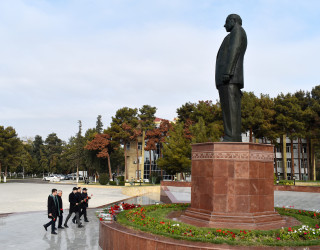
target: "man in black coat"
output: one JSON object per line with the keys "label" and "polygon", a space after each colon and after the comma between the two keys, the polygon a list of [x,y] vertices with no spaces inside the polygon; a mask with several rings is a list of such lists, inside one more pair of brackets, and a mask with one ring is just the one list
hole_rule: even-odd
{"label": "man in black coat", "polygon": [[242,20],[240,16],[236,14],[232,14],[227,17],[225,26],[227,32],[230,32],[224,39],[217,55],[215,76],[216,86],[219,92],[225,136],[224,136],[223,141],[228,142],[242,142],[241,131],[241,100],[242,94],[241,90],[244,86],[243,67],[244,56],[247,46],[247,38],[245,30],[242,27]]}
{"label": "man in black coat", "polygon": [[80,203],[76,195],[78,188],[76,187],[74,187],[72,192],[69,194],[69,198],[70,206],[69,213],[64,224],[64,227],[68,228],[67,223],[70,218],[73,212],[74,214],[75,212],[77,223],[79,228],[83,227],[80,222],[79,215],[79,207]]}
{"label": "man in black coat", "polygon": [[63,229],[65,228],[63,226],[62,228],[63,214],[63,210],[62,195],[62,191],[60,190],[58,190],[57,194],[56,198],[57,197],[59,208],[59,216],[58,214],[59,219],[58,228]]}
{"label": "man in black coat", "polygon": [[57,198],[57,189],[52,189],[52,194],[48,196],[48,218],[52,219],[51,220],[51,221],[44,225],[43,225],[46,231],[47,231],[47,226],[48,228],[51,224],[51,234],[57,234],[55,231],[55,225],[56,219],[58,215],[59,211],[59,206]]}
{"label": "man in black coat", "polygon": [[[77,192],[78,193],[75,193],[77,200],[79,204],[79,221],[80,219],[81,215],[84,204],[83,203],[83,199],[81,193],[81,187],[78,187]],[[74,218],[72,220],[73,223],[76,223],[76,216],[74,216]]]}
{"label": "man in black coat", "polygon": [[86,210],[88,206],[88,202],[90,198],[91,199],[91,197],[89,197],[87,193],[87,189],[85,188],[84,187],[82,193],[83,205],[82,210],[80,214],[80,219],[83,214],[84,216],[84,220],[85,222],[89,222],[87,218],[87,214]]}

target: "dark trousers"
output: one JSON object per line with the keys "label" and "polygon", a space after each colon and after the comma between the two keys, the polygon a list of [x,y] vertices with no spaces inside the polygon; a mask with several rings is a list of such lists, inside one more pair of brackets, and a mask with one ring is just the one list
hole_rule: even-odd
{"label": "dark trousers", "polygon": [[[80,225],[79,212],[78,211],[74,212],[75,214],[75,216],[78,226]],[[67,225],[67,223],[71,216],[73,212],[68,211],[70,212],[69,213],[65,221],[64,225]]]}
{"label": "dark trousers", "polygon": [[51,232],[54,232],[55,230],[55,218],[52,218],[51,221],[46,224],[45,223],[45,227],[49,227],[51,224]]}
{"label": "dark trousers", "polygon": [[81,212],[80,215],[80,219],[83,214],[84,216],[84,220],[87,220],[87,210],[86,212],[87,207],[83,207]]}
{"label": "dark trousers", "polygon": [[225,135],[222,141],[231,142],[242,142],[241,131],[241,101],[242,93],[239,87],[235,84],[227,84],[219,87],[219,92],[220,100],[222,111],[222,115],[224,127],[224,131]]}
{"label": "dark trousers", "polygon": [[[86,207],[83,207],[79,210],[81,210],[79,214],[79,220],[83,214],[84,215],[84,219],[87,220],[87,216]],[[73,221],[74,220],[76,219],[74,215]]]}
{"label": "dark trousers", "polygon": [[62,213],[59,217],[58,215],[59,220],[58,224],[58,228],[62,227],[63,218],[63,214]]}

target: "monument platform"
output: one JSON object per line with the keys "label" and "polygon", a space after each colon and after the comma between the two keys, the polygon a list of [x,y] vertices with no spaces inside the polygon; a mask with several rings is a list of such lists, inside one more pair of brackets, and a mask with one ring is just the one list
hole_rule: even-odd
{"label": "monument platform", "polygon": [[231,142],[217,142],[215,143],[202,143],[192,145],[192,175],[191,198],[191,206],[180,218],[181,221],[198,226],[226,228],[251,229],[258,229],[265,230],[279,228],[285,225],[285,221],[274,209],[274,169],[273,165],[274,157],[273,145],[251,143]]}

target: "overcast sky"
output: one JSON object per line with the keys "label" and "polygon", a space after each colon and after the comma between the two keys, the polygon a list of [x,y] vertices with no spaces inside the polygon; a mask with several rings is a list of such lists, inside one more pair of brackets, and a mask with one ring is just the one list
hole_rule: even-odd
{"label": "overcast sky", "polygon": [[294,92],[301,89],[310,91],[314,86],[319,85],[320,31],[319,26],[320,0],[267,0],[263,1],[251,0],[234,1],[220,0],[144,0],[113,0],[0,0],[0,125],[14,127],[20,137],[33,137],[38,134],[45,139],[48,134],[54,132],[65,141],[77,132],[78,126],[77,121],[82,120],[84,130],[95,126],[97,115],[102,114],[104,126],[108,126],[116,110],[125,106],[135,108],[147,104],[158,107],[156,117],[171,119],[176,118],[176,109],[186,102],[196,102],[200,100],[218,100],[218,94],[214,82],[214,71],[216,54],[223,39],[227,34],[223,26],[227,15],[233,13],[239,14],[243,21],[243,26],[247,33],[248,44],[244,65],[245,91],[253,91],[257,96],[261,93],[268,94],[273,97],[280,93]]}

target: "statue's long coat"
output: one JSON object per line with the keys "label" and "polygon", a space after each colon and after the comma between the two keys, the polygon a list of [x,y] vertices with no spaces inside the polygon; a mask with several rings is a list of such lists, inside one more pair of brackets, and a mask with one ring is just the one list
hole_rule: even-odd
{"label": "statue's long coat", "polygon": [[244,84],[243,75],[243,62],[244,56],[247,46],[247,38],[245,30],[237,23],[233,28],[231,32],[226,36],[218,52],[216,62],[215,80],[217,89],[224,84],[222,80],[223,75],[231,75],[232,77],[229,83],[239,85],[239,88],[242,89]]}

